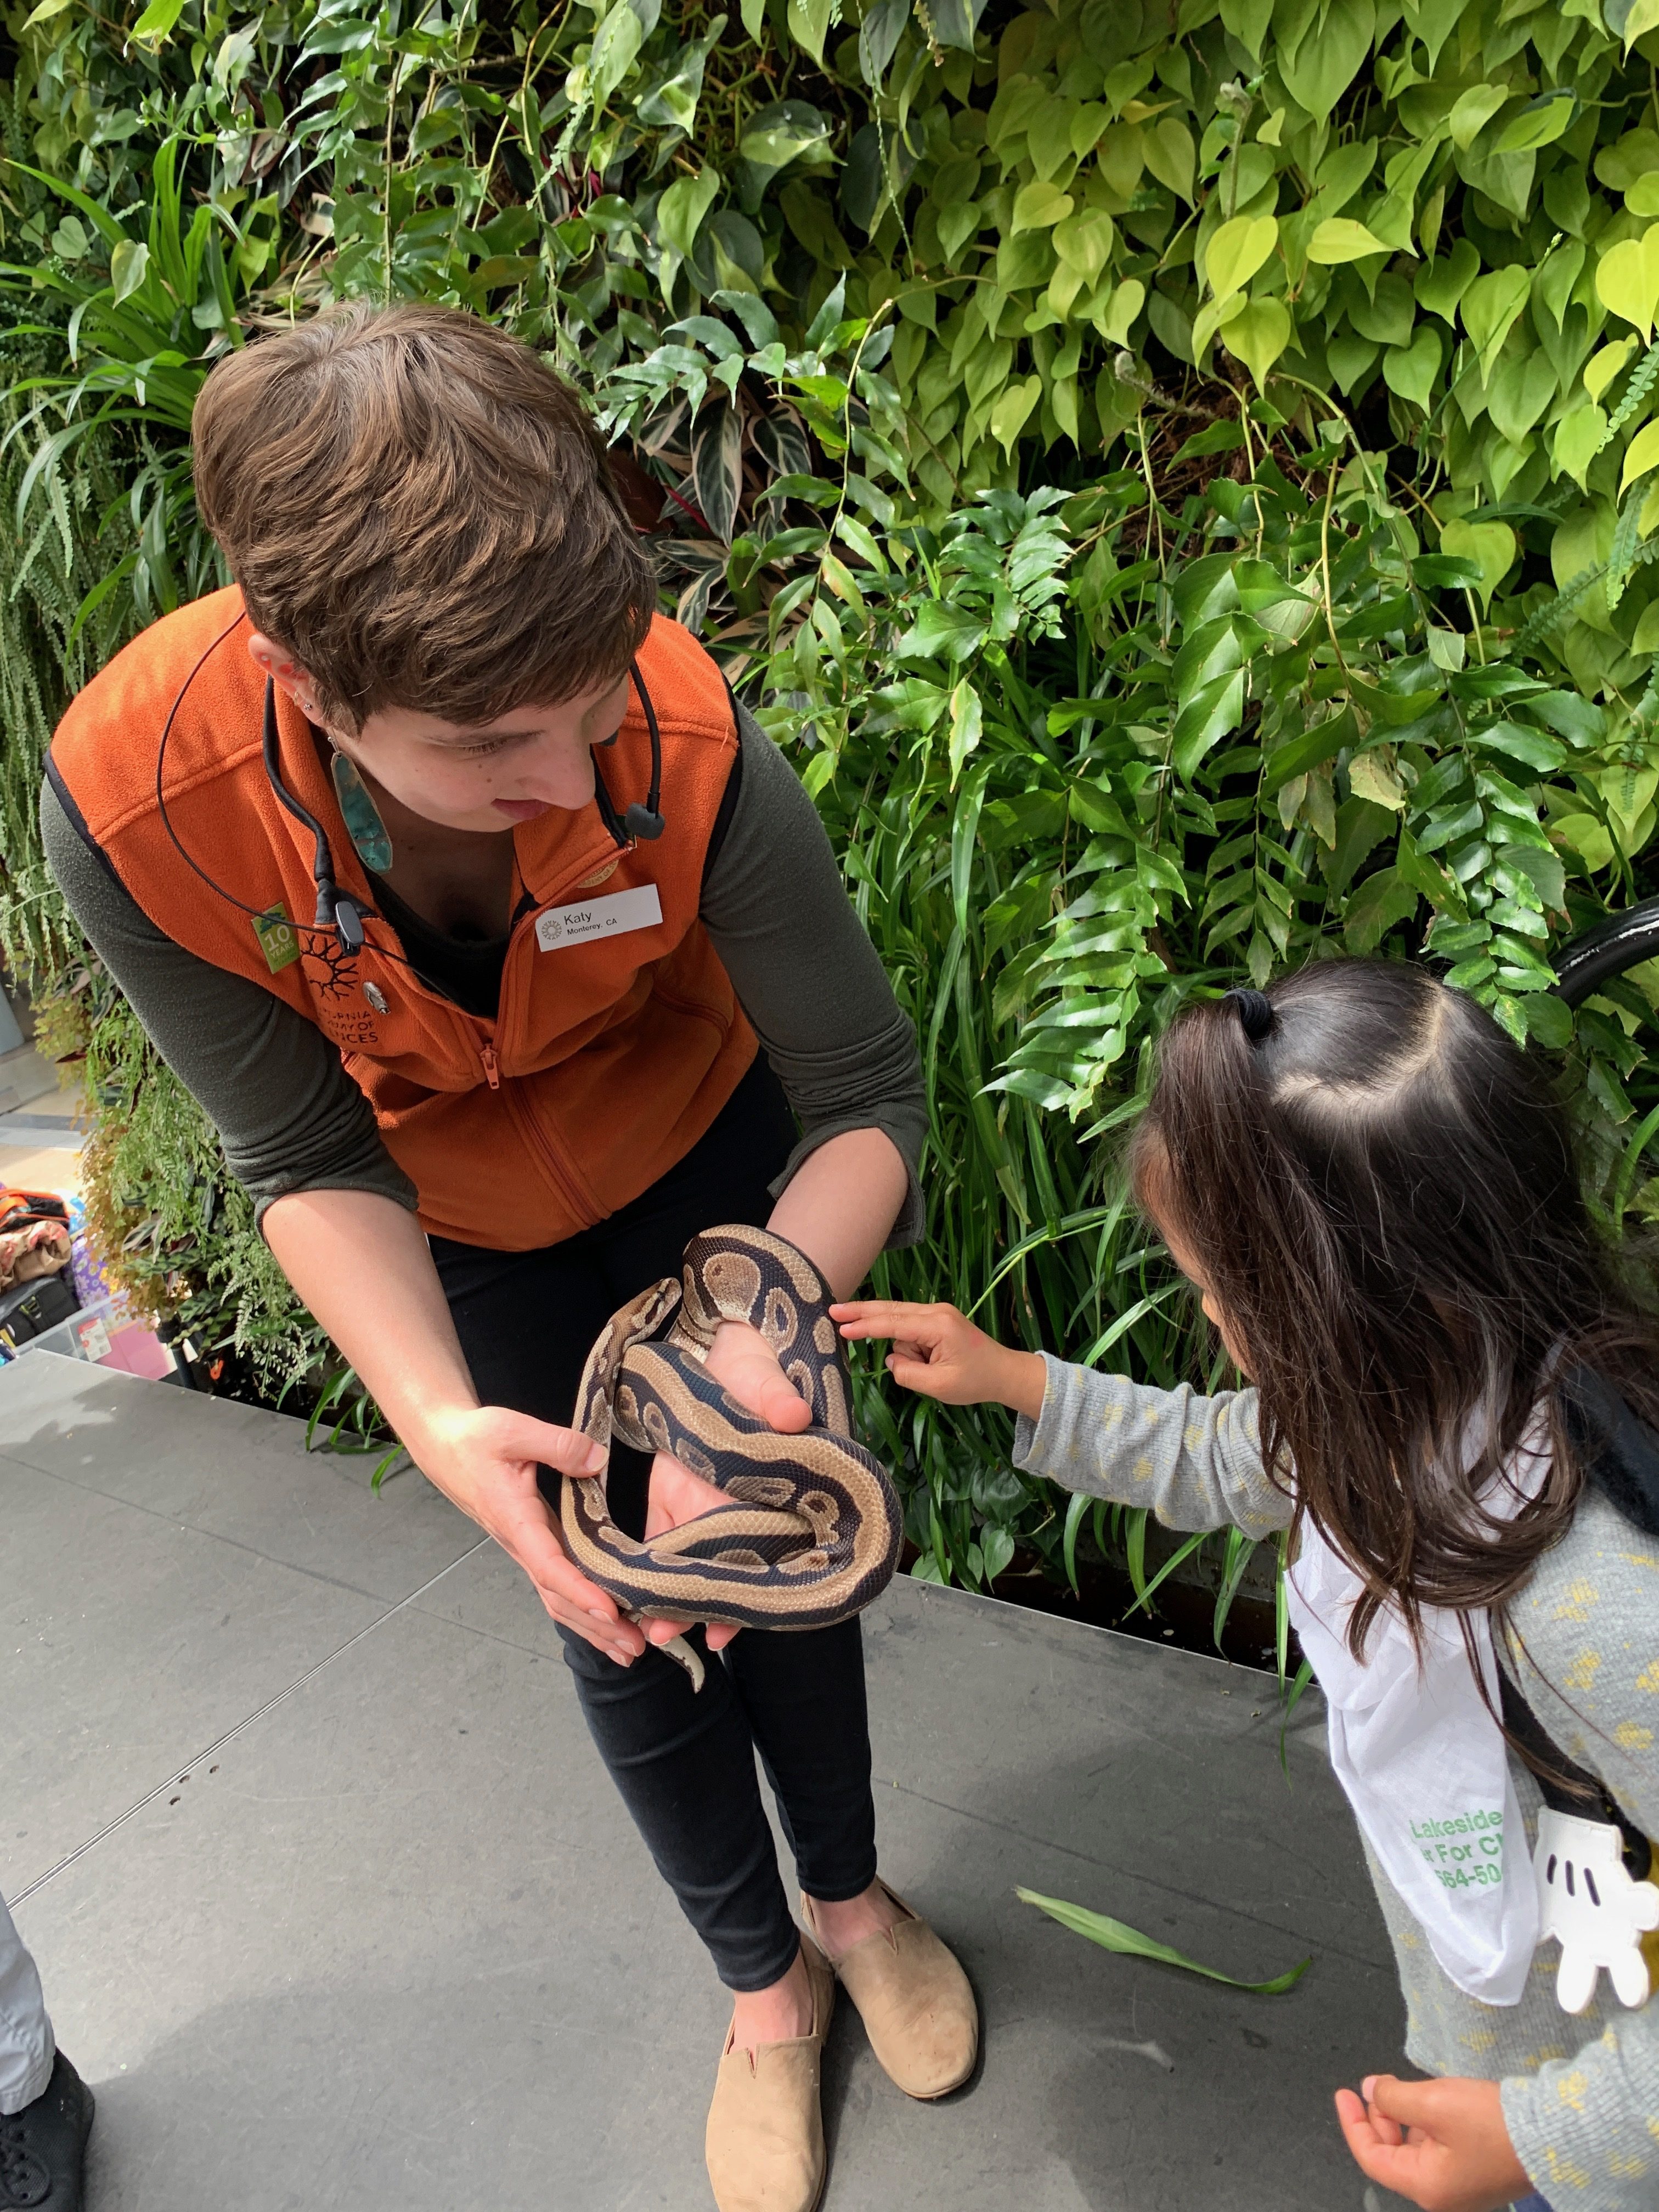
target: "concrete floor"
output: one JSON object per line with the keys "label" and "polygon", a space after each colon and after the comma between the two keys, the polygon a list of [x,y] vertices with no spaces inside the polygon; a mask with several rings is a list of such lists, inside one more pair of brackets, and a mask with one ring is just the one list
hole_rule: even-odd
{"label": "concrete floor", "polygon": [[[514,1569],[413,1474],[373,1496],[350,1462],[305,1456],[298,1424],[38,1353],[0,1373],[0,1621],[5,1638],[0,1882],[40,1962],[62,2043],[99,2092],[90,2212],[640,2212],[703,2207],[702,2118],[729,2008],[611,1790],[579,1719],[552,1632]],[[1258,1674],[904,1581],[866,1616],[884,1871],[955,1943],[981,1995],[987,2052],[976,2081],[938,2108],[910,2105],[879,2073],[849,2005],[839,2011],[825,2065],[834,2160],[824,2212],[1331,2212],[1378,2204],[1339,2143],[1329,2093],[1398,2059],[1402,2011],[1352,1827],[1324,1763],[1317,1700],[1306,1697],[1288,1732],[1286,1785],[1272,1686]],[[1209,1963],[1255,1979],[1315,1954],[1291,1995],[1265,2000],[1095,1949],[1017,1901],[1016,1883],[1104,1910]]]}

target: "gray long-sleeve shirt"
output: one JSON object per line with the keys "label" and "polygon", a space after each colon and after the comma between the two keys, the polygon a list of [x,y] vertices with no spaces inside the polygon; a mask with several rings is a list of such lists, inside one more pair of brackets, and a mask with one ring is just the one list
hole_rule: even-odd
{"label": "gray long-sleeve shirt", "polygon": [[[780,1191],[813,1149],[852,1128],[878,1127],[891,1139],[909,1168],[909,1190],[890,1243],[915,1243],[925,1218],[916,1172],[927,1120],[915,1034],[848,901],[823,824],[787,759],[740,709],[741,781],[725,837],[703,882],[701,917],[804,1133],[774,1188]],[[73,913],[164,1059],[216,1125],[229,1167],[263,1209],[278,1196],[304,1188],[362,1188],[413,1208],[416,1193],[383,1143],[367,1100],[343,1067],[337,1048],[291,1006],[245,977],[220,969],[178,945],[149,920],[75,826],[48,781],[41,793],[41,823],[47,858]]]}
{"label": "gray long-sleeve shirt", "polygon": [[[1368,1863],[1393,1945],[1407,2009],[1407,2054],[1428,2073],[1499,2081],[1508,2133],[1534,2188],[1559,2212],[1650,2212],[1659,2206],[1659,1997],[1635,2012],[1620,2006],[1602,1980],[1589,2012],[1570,2017],[1555,1998],[1556,1950],[1539,1950],[1518,2005],[1492,2007],[1468,1996],[1440,1969],[1422,1929],[1367,1849]],[[1568,1535],[1540,1560],[1512,1607],[1506,1662],[1553,1741],[1601,1781],[1646,1835],[1659,1839],[1659,1544],[1625,1520],[1598,1491],[1586,1490]],[[1289,1526],[1293,1499],[1268,1480],[1261,1453],[1255,1391],[1203,1395],[1150,1389],[1046,1358],[1048,1382],[1038,1421],[1018,1420],[1015,1463],[1071,1489],[1150,1508],[1164,1525],[1191,1530],[1237,1524],[1255,1538]],[[1531,1850],[1541,1798],[1532,1773],[1511,1756],[1510,1766]]]}

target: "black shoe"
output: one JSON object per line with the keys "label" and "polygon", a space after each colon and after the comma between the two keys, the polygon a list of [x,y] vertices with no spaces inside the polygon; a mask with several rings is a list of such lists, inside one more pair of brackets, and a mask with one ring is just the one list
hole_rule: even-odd
{"label": "black shoe", "polygon": [[13,2117],[0,2117],[0,2206],[4,2211],[82,2212],[85,2153],[94,2111],[94,2099],[63,2053],[58,2051],[46,2092]]}

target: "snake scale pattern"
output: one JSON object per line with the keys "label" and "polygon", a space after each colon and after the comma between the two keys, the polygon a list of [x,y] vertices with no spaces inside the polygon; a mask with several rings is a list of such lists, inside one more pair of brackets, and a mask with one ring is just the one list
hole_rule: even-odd
{"label": "snake scale pattern", "polygon": [[[896,1568],[902,1527],[900,1506],[886,1470],[852,1436],[845,1350],[828,1310],[831,1291],[816,1266],[792,1244],[768,1231],[741,1224],[708,1229],[686,1246],[681,1281],[665,1278],[614,1314],[591,1351],[578,1393],[575,1425],[608,1451],[613,1435],[642,1452],[667,1452],[723,1492],[731,1503],[642,1543],[623,1534],[609,1517],[604,1475],[561,1485],[562,1534],[572,1561],[634,1618],[646,1613],[759,1629],[803,1630],[834,1625],[862,1610],[885,1586]],[[779,1434],[734,1401],[706,1370],[706,1355],[723,1320],[757,1327],[812,1413],[812,1426],[800,1434]],[[682,1638],[665,1647],[702,1685],[702,1662]]]}

